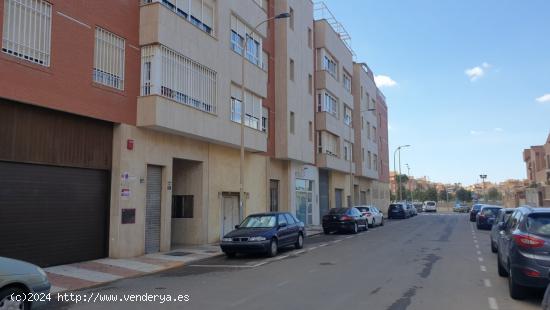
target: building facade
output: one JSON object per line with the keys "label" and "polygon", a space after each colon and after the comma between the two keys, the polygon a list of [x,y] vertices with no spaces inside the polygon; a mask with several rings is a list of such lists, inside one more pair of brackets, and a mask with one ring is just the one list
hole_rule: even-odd
{"label": "building facade", "polygon": [[529,184],[525,191],[525,199],[527,204],[534,206],[550,206],[550,133],[544,145],[532,146],[530,148],[523,151],[523,159],[525,163],[527,179]]}

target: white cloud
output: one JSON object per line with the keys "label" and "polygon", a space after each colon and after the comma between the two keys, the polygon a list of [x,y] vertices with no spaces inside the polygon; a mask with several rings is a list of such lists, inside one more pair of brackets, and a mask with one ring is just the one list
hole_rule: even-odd
{"label": "white cloud", "polygon": [[536,101],[540,103],[546,103],[550,102],[550,93],[546,94],[543,95],[543,96],[536,98]]}
{"label": "white cloud", "polygon": [[493,129],[495,130],[493,131],[498,132],[502,132],[505,130],[503,128],[497,127]]}
{"label": "white cloud", "polygon": [[465,70],[465,74],[469,77],[470,81],[473,82],[482,77],[483,77],[491,66],[491,65],[486,62],[484,62],[479,66],[478,66],[471,68]]}
{"label": "white cloud", "polygon": [[377,75],[374,77],[376,85],[381,88],[384,87],[392,87],[397,85],[397,82],[390,77],[385,75]]}
{"label": "white cloud", "polygon": [[483,131],[471,130],[470,129],[470,134],[476,136],[478,136],[484,133]]}

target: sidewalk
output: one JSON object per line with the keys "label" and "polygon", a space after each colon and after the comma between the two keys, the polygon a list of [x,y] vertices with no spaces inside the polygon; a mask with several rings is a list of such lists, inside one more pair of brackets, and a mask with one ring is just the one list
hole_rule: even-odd
{"label": "sidewalk", "polygon": [[126,278],[143,275],[168,269],[182,266],[188,263],[222,254],[218,245],[206,245],[204,246],[179,246],[175,247],[169,252],[149,254],[140,257],[121,259],[106,258],[83,262],[44,268],[52,285],[51,292],[53,293],[79,289],[94,286],[121,279]]}
{"label": "sidewalk", "polygon": [[316,235],[322,234],[323,232],[322,226],[306,226],[306,237],[310,237]]}

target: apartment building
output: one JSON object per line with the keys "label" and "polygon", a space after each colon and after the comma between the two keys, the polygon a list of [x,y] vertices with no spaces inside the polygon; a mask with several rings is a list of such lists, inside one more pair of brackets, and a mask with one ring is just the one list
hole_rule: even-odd
{"label": "apartment building", "polygon": [[[288,19],[273,22],[274,52],[274,87],[275,111],[274,132],[268,138],[274,145],[274,151],[270,154],[271,158],[269,165],[270,175],[270,211],[284,210],[293,212],[302,221],[307,225],[319,225],[318,180],[318,171],[315,165],[314,104],[314,86],[313,5],[312,1],[294,0],[269,1],[274,5],[274,14],[282,12],[289,12],[292,16]],[[282,199],[272,199],[278,194]]]}
{"label": "apartment building", "polygon": [[374,204],[375,193],[378,200],[379,192],[378,186],[374,187],[374,182],[379,178],[378,139],[378,132],[377,104],[376,102],[378,90],[374,81],[374,75],[366,63],[353,63],[353,69],[352,84],[351,86],[354,103],[354,111],[352,119],[355,136],[353,142],[356,147],[353,150],[353,157],[355,165],[353,190],[354,198],[353,202],[357,205]]}
{"label": "apartment building", "polygon": [[530,148],[523,151],[523,157],[526,167],[526,172],[529,185],[525,192],[526,203],[535,206],[550,206],[550,133],[544,145],[531,146]]}
{"label": "apartment building", "polygon": [[[316,102],[315,124],[317,149],[316,154],[316,161],[319,171],[320,210],[323,215],[329,208],[350,206],[354,204],[352,200],[353,183],[355,164],[353,160],[354,132],[352,117],[354,106],[354,101],[352,93],[353,52],[343,39],[343,33],[337,32],[336,21],[331,17],[314,20],[315,74],[314,78]],[[329,10],[324,7],[315,10]]]}
{"label": "apartment building", "polygon": [[121,123],[135,124],[136,114],[135,100],[139,89],[139,60],[140,54],[138,37],[139,9],[135,3],[103,0],[83,1],[4,0],[0,2],[0,24],[2,36],[2,48],[0,52],[0,127],[0,187],[3,195],[0,201],[0,235],[4,236],[0,255],[29,261],[42,266],[48,266],[93,259],[108,256],[109,232],[109,198],[113,156],[113,127]]}
{"label": "apartment building", "polygon": [[373,186],[375,190],[373,195],[373,199],[377,206],[383,211],[387,211],[390,201],[390,188],[389,147],[388,108],[384,94],[379,90],[377,91],[376,110],[378,127],[376,131],[377,137],[376,137],[378,149],[378,179],[373,182]]}

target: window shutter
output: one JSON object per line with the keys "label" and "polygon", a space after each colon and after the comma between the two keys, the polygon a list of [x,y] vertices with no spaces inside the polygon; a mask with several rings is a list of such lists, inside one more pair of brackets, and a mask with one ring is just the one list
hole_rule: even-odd
{"label": "window shutter", "polygon": [[211,28],[213,28],[213,8],[205,4],[203,7],[203,20],[202,20],[204,24]]}
{"label": "window shutter", "polygon": [[200,20],[201,18],[202,20],[202,1],[200,0],[192,0],[191,7],[191,15]]}

